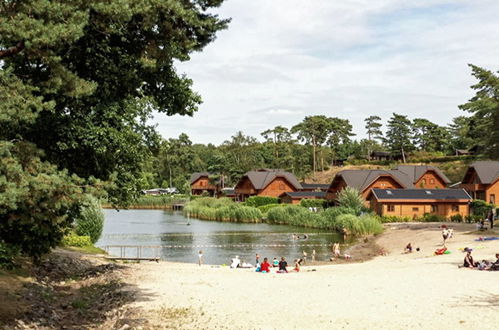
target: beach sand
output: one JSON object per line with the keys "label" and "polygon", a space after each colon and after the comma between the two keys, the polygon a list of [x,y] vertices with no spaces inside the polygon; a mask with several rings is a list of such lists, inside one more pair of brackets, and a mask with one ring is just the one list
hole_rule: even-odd
{"label": "beach sand", "polygon": [[[439,224],[433,223],[388,224],[384,234],[374,240],[388,252],[387,256],[378,256],[368,261],[355,263],[355,249],[352,250],[352,262],[337,264],[302,267],[302,272],[283,274],[261,274],[248,269],[233,269],[203,265],[163,262],[131,265],[127,275],[139,288],[137,300],[132,307],[145,312],[152,328],[220,329],[415,329],[496,329],[499,323],[499,272],[482,271],[458,268],[465,256],[458,248],[472,247],[475,261],[483,259],[492,260],[499,249],[499,241],[474,242],[479,235],[465,233],[474,230],[475,226],[463,224],[449,224],[456,234],[446,245],[452,253],[447,255],[434,256],[433,251],[441,246],[442,238]],[[408,254],[401,253],[409,241],[415,247],[420,247],[421,251]]]}

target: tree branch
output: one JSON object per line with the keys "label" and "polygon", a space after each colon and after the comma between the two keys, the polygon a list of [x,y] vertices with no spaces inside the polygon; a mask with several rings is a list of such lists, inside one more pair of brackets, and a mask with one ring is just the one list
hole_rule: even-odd
{"label": "tree branch", "polygon": [[2,50],[0,48],[0,59],[7,57],[12,56],[22,51],[25,47],[24,41],[20,41],[15,46]]}

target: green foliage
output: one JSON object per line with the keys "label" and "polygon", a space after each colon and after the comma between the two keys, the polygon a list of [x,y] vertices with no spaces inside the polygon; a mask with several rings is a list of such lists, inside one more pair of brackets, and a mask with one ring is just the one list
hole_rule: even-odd
{"label": "green foliage", "polygon": [[351,235],[358,236],[372,234],[379,234],[383,231],[383,227],[381,223],[376,216],[373,216],[368,214],[357,216],[350,214],[343,214],[336,217],[335,226],[337,230],[346,232]]}
{"label": "green foliage", "polygon": [[453,222],[463,222],[464,220],[463,216],[460,214],[455,214],[450,217],[450,220]]}
{"label": "green foliage", "polygon": [[356,210],[356,213],[359,214],[365,208],[364,203],[365,205],[365,200],[357,189],[351,187],[347,187],[339,192],[336,200],[339,206]]}
{"label": "green foliage", "polygon": [[486,217],[489,212],[493,207],[493,205],[486,202],[482,200],[477,199],[473,201],[470,204],[471,211],[473,215],[479,216],[483,218]]}
{"label": "green foliage", "polygon": [[468,120],[469,126],[464,127],[466,137],[471,139],[473,144],[477,145],[479,150],[487,156],[493,159],[499,159],[499,75],[488,70],[470,64],[472,71],[472,75],[479,81],[474,85],[470,87],[477,92],[467,103],[459,106],[460,109],[467,111],[473,114]]}
{"label": "green foliage", "polygon": [[405,153],[414,149],[413,145],[411,142],[411,127],[412,123],[406,116],[393,113],[393,115],[388,122],[386,135],[384,141],[385,143],[394,154],[400,154],[404,155]]}
{"label": "green foliage", "polygon": [[87,235],[80,235],[72,231],[68,234],[69,235],[64,236],[61,242],[63,246],[70,247],[81,247],[79,248],[89,247],[93,246],[93,243],[91,237]]}
{"label": "green foliage", "polygon": [[29,1],[11,0],[0,5],[0,127],[0,140],[19,140],[32,142],[45,152],[44,159],[73,174],[89,180],[96,178],[106,182],[105,186],[112,204],[128,204],[143,185],[142,165],[146,163],[151,154],[158,151],[159,137],[147,121],[154,111],[168,115],[192,115],[198,108],[202,98],[192,90],[192,81],[184,75],[177,73],[175,62],[189,60],[190,54],[200,51],[215,38],[216,32],[227,27],[229,21],[218,18],[213,9],[222,4],[223,0],[207,1],[122,0],[118,1]]}
{"label": "green foliage", "polygon": [[60,171],[54,166],[46,162],[42,162],[39,157],[39,151],[29,144],[0,142],[0,239],[6,244],[20,250],[20,252],[37,259],[59,243],[67,229],[71,226],[73,219],[78,215],[80,208],[80,201],[84,195],[79,181],[75,177],[70,177],[66,171]]}
{"label": "green foliage", "polygon": [[425,214],[424,215],[421,219],[418,220],[425,222],[445,222],[446,220],[446,218],[442,216],[435,214],[427,214],[429,213]]}
{"label": "green foliage", "polygon": [[186,215],[205,220],[227,221],[234,222],[260,222],[263,216],[259,209],[252,207],[244,206],[235,202],[228,198],[220,198],[220,199],[208,197],[200,198],[190,201],[184,208],[184,215]]}
{"label": "green foliage", "polygon": [[404,222],[408,222],[415,221],[413,218],[409,217],[388,216],[387,216],[378,217],[382,223],[387,223]]}
{"label": "green foliage", "polygon": [[280,203],[282,204],[268,204],[260,206],[257,208],[260,210],[262,214],[266,215],[270,209],[272,209],[276,207],[283,207],[287,205],[288,204],[284,204]]}
{"label": "green foliage", "polygon": [[[143,195],[132,202],[131,207],[136,208],[171,208],[173,204],[179,204],[184,203],[188,200],[188,196],[184,195]],[[191,199],[199,198],[197,196],[192,196]]]}
{"label": "green foliage", "polygon": [[100,237],[102,233],[104,222],[104,215],[102,211],[100,202],[94,197],[89,197],[83,204],[81,207],[81,210],[78,216],[75,220],[75,231],[77,235],[90,237],[91,243],[97,242]]}
{"label": "green foliage", "polygon": [[308,208],[312,207],[313,208],[325,208],[327,204],[327,200],[323,199],[302,199],[300,202],[300,206]]}
{"label": "green foliage", "polygon": [[269,204],[276,204],[279,202],[279,198],[274,197],[262,196],[251,196],[245,201],[245,205],[248,206],[253,207],[257,207]]}
{"label": "green foliage", "polygon": [[294,205],[287,205],[283,207],[273,208],[267,212],[267,222],[274,224],[282,224],[314,228],[322,228],[321,217],[319,214],[311,212],[307,209],[300,206]]}
{"label": "green foliage", "polygon": [[19,253],[18,249],[17,249],[11,245],[7,244],[1,240],[0,241],[0,269],[12,269],[14,266],[14,261],[15,257],[17,257]]}

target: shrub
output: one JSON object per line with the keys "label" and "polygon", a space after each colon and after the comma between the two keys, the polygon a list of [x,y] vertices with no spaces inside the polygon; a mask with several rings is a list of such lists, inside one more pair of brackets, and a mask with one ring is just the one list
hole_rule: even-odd
{"label": "shrub", "polygon": [[450,220],[453,222],[463,222],[463,216],[460,214],[455,214],[450,217]]}
{"label": "shrub", "polygon": [[91,239],[91,237],[86,235],[79,235],[74,232],[70,232],[68,235],[64,236],[62,240],[62,244],[63,246],[72,247],[88,247],[93,245]]}
{"label": "shrub", "polygon": [[421,221],[428,222],[442,222],[446,221],[446,218],[442,216],[435,214],[430,214],[426,213],[421,219]]}
{"label": "shrub", "polygon": [[337,200],[339,206],[344,207],[350,208],[356,210],[358,214],[365,208],[365,200],[357,189],[351,187],[347,187],[341,191],[338,195]]}
{"label": "shrub", "polygon": [[251,196],[245,201],[245,205],[248,206],[253,207],[257,207],[270,204],[275,204],[279,203],[279,199],[275,197],[259,196]]}
{"label": "shrub", "polygon": [[482,200],[474,200],[470,205],[472,212],[473,215],[479,216],[483,218],[486,216],[493,207],[492,205]]}
{"label": "shrub", "polygon": [[256,222],[260,221],[262,217],[262,213],[259,209],[242,205],[235,202],[228,198],[221,198],[203,197],[205,198],[200,198],[190,201],[184,208],[184,214],[197,218],[207,220],[229,221],[246,222]]}
{"label": "shrub", "polygon": [[406,217],[392,216],[383,216],[379,218],[382,223],[386,223],[403,222],[410,222],[414,220],[410,217],[404,216]]}
{"label": "shrub", "polygon": [[303,199],[300,201],[300,205],[303,207],[310,208],[310,207],[315,208],[325,208],[327,204],[327,201],[324,199]]}
{"label": "shrub", "polygon": [[131,207],[144,208],[170,208],[173,204],[177,204],[186,202],[188,198],[186,195],[143,195],[138,198],[132,203]]}
{"label": "shrub", "polygon": [[359,217],[351,214],[342,214],[337,217],[335,224],[337,230],[342,231],[346,231],[347,233],[355,236],[373,234],[378,234],[383,231],[383,227],[380,221],[374,216],[366,214]]}
{"label": "shrub", "polygon": [[102,233],[104,221],[104,215],[101,208],[100,202],[94,197],[89,197],[87,201],[82,205],[80,214],[75,221],[75,231],[77,235],[84,236],[89,236],[92,243],[95,243],[100,237]]}
{"label": "shrub", "polygon": [[14,266],[14,261],[15,257],[19,255],[19,250],[16,248],[10,245],[6,244],[1,240],[0,241],[0,268],[7,269],[12,269]]}

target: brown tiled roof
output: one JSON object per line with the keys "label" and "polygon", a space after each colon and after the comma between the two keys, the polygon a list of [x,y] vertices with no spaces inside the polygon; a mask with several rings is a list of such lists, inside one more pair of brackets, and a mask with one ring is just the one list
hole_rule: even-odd
{"label": "brown tiled roof", "polygon": [[413,181],[413,183],[415,183],[428,171],[433,171],[439,175],[444,181],[447,184],[451,182],[438,168],[428,165],[400,165],[394,170],[398,170],[408,175]]}
{"label": "brown tiled roof", "polygon": [[477,174],[479,179],[482,184],[491,184],[499,178],[499,161],[478,161],[471,164],[469,168],[474,168]]}
{"label": "brown tiled roof", "polygon": [[361,192],[365,189],[379,177],[385,175],[391,176],[405,188],[414,188],[413,182],[411,178],[406,174],[400,171],[394,170],[343,170],[338,173],[337,176],[341,176],[345,181],[348,186],[355,188]]}
{"label": "brown tiled roof", "polygon": [[211,174],[208,172],[196,172],[198,173],[194,173],[191,175],[190,184],[192,184],[198,180],[200,178],[205,176],[209,177]]}
{"label": "brown tiled roof", "polygon": [[248,177],[253,186],[256,190],[260,190],[265,188],[269,184],[277,177],[283,177],[292,185],[298,190],[302,189],[301,185],[295,176],[295,175],[289,172],[277,170],[268,170],[264,171],[250,171],[246,173],[243,177]]}
{"label": "brown tiled roof", "polygon": [[377,200],[448,200],[470,200],[472,199],[468,193],[463,189],[373,189],[372,193]]}

